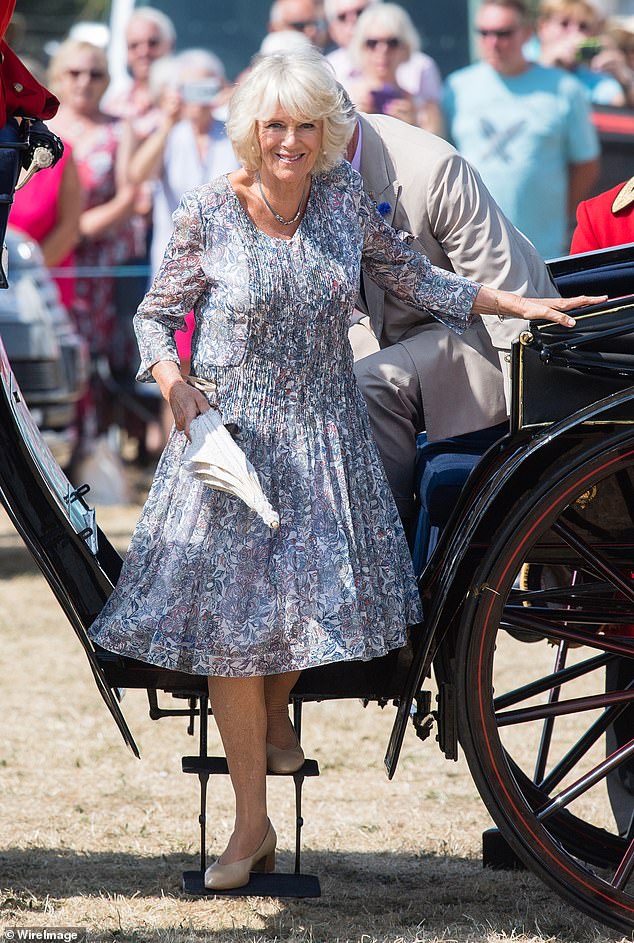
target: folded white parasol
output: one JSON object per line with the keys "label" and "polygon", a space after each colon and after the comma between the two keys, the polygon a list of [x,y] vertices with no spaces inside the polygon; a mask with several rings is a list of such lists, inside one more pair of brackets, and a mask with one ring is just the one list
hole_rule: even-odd
{"label": "folded white parasol", "polygon": [[194,477],[213,489],[233,494],[258,513],[267,525],[274,529],[279,528],[279,515],[272,507],[263,491],[256,471],[223,424],[220,412],[214,407],[194,419],[190,426],[191,441],[183,455],[183,467]]}

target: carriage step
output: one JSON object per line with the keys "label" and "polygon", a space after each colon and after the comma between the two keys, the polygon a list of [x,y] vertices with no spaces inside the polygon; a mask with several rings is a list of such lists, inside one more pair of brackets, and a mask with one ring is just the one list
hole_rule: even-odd
{"label": "carriage step", "polygon": [[295,873],[252,873],[248,884],[242,887],[229,890],[217,891],[207,889],[204,885],[204,871],[183,871],[183,891],[191,896],[210,897],[225,896],[238,897],[255,896],[285,898],[315,898],[321,896],[320,882],[317,876],[309,874]]}
{"label": "carriage step", "polygon": [[[182,771],[185,773],[202,774],[206,773],[211,775],[220,774],[228,774],[228,768],[226,758],[218,756],[182,756]],[[293,774],[279,773],[268,773],[268,775],[288,775],[306,777],[312,777],[319,776],[319,767],[317,761],[313,759],[306,759],[302,767]]]}
{"label": "carriage step", "polygon": [[517,855],[497,828],[489,828],[482,833],[482,859],[483,867],[499,870],[526,870],[526,866]]}

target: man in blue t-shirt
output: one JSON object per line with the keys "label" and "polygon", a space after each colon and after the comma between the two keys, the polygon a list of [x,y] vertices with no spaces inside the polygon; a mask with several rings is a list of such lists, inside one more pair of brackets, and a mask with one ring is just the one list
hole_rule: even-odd
{"label": "man in blue t-shirt", "polygon": [[477,13],[476,24],[482,61],[453,73],[447,78],[445,104],[448,129],[455,146],[480,172],[494,198],[511,221],[533,242],[545,259],[565,254],[569,242],[567,229],[578,202],[588,196],[599,172],[599,143],[591,119],[587,95],[578,81],[563,70],[545,67],[527,60],[522,49],[531,32],[524,0],[484,0]]}

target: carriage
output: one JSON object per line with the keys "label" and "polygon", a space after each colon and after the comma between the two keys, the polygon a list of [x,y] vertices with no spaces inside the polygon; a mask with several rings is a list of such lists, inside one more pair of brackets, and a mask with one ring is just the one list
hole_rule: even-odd
{"label": "carriage", "polygon": [[[385,759],[388,776],[394,775],[406,726],[411,722],[422,741],[433,733],[449,760],[463,750],[478,789],[498,829],[485,834],[483,853],[486,864],[522,863],[581,911],[623,932],[634,930],[634,403],[634,295],[628,295],[634,264],[634,245],[553,261],[550,271],[563,295],[606,292],[612,300],[581,312],[572,331],[549,323],[530,325],[512,349],[512,410],[510,425],[438,443],[419,443],[420,518],[414,554],[425,618],[407,648],[372,661],[329,665],[304,671],[292,694],[295,726],[301,736],[302,703],[339,697],[396,705],[396,717]],[[183,717],[199,745],[196,753],[182,758],[182,769],[200,779],[200,868],[183,874],[184,891],[204,895],[205,839],[209,776],[227,774],[226,759],[208,755],[209,707],[205,679],[166,670],[95,647],[86,632],[116,584],[122,560],[98,525],[86,486],[73,487],[50,453],[33,421],[0,343],[0,501],[44,574],[86,654],[98,689],[129,748],[139,753],[120,706],[122,688],[145,689],[151,718]],[[305,778],[319,774],[317,763],[309,758],[295,775],[296,819],[295,871],[289,874],[257,875],[231,895],[318,896],[319,879],[301,872],[302,789]]]}
{"label": "carriage", "polygon": [[[300,729],[303,702],[346,697],[396,705],[396,717],[385,760],[388,776],[394,775],[405,728],[411,722],[423,741],[434,731],[441,749],[449,759],[464,751],[475,783],[498,829],[485,834],[484,855],[486,863],[521,862],[580,910],[623,932],[634,929],[634,379],[634,352],[630,338],[634,296],[620,296],[631,269],[634,246],[559,260],[550,266],[562,293],[575,293],[587,284],[620,297],[580,313],[574,330],[543,323],[525,330],[512,350],[513,401],[510,431],[498,428],[438,443],[420,443],[419,460],[421,513],[415,555],[426,622],[407,648],[367,663],[335,664],[305,671],[292,694],[295,724]],[[203,895],[208,777],[227,772],[224,758],[207,755],[208,704],[205,679],[162,669],[97,648],[86,633],[117,581],[122,560],[98,526],[86,487],[73,487],[50,454],[29,413],[3,349],[0,353],[0,500],[51,587],[83,647],[98,688],[128,746],[139,754],[119,705],[122,688],[146,689],[151,718],[182,717],[198,741],[198,753],[183,757],[182,768],[200,779],[200,870],[184,872],[184,891]],[[318,878],[301,872],[301,797],[304,778],[319,774],[316,762],[309,759],[294,776],[296,801],[295,872],[253,876],[248,886],[228,893],[318,896]],[[432,671],[438,687],[433,701],[429,680]],[[499,666],[513,664],[512,678]]]}

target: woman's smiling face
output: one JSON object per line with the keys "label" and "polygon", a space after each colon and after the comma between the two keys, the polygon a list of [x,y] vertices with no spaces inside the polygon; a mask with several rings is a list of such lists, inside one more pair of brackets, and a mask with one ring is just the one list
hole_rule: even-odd
{"label": "woman's smiling face", "polygon": [[83,115],[93,115],[98,112],[100,100],[108,83],[108,76],[107,67],[104,56],[99,50],[78,49],[68,58],[59,80],[59,97],[64,103]]}
{"label": "woman's smiling face", "polygon": [[300,181],[312,172],[319,155],[322,143],[323,124],[321,120],[300,120],[293,118],[279,106],[268,119],[258,121],[258,136],[262,161],[261,172],[271,175],[280,181],[293,182]]}

